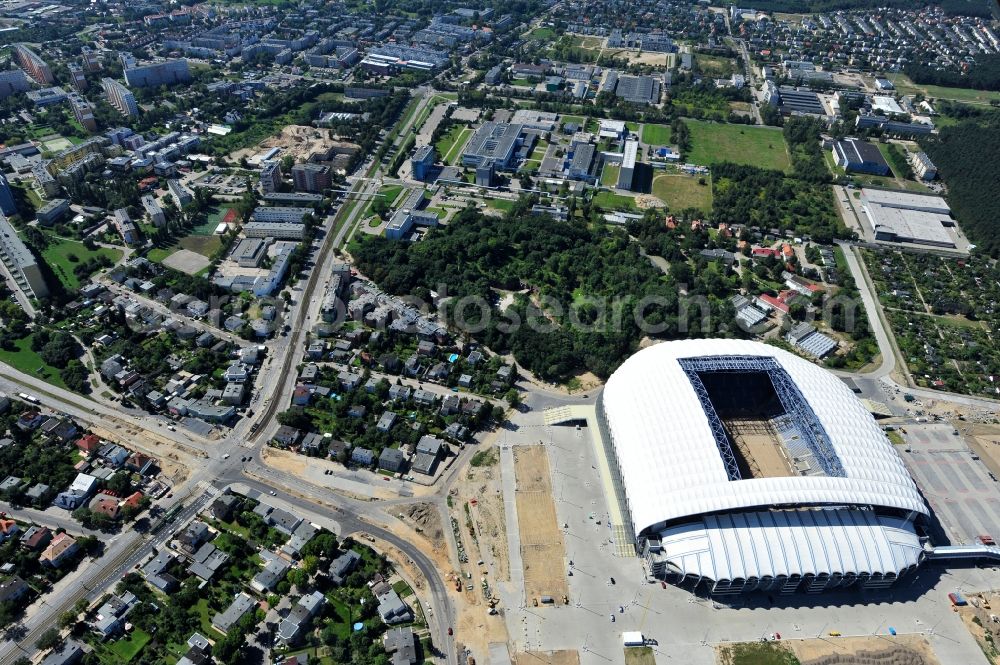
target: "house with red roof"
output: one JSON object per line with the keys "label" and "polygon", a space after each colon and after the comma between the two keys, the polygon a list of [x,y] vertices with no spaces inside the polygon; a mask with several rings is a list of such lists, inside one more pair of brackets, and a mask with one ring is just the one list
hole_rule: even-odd
{"label": "house with red roof", "polygon": [[40,563],[54,568],[58,568],[78,551],[78,546],[76,540],[71,536],[64,532],[56,535],[48,546],[41,554],[39,558]]}
{"label": "house with red roof", "polygon": [[85,454],[90,455],[97,451],[100,447],[100,440],[95,434],[87,434],[76,441],[75,444],[78,449]]}
{"label": "house with red roof", "polygon": [[101,514],[112,519],[116,519],[119,512],[119,499],[111,494],[103,493],[99,493],[90,501],[89,508],[91,512]]}
{"label": "house with red roof", "polygon": [[4,543],[7,539],[15,536],[20,532],[20,528],[16,521],[2,518],[0,518],[0,543]]}
{"label": "house with red roof", "polygon": [[757,297],[758,302],[766,311],[776,310],[785,313],[789,313],[789,308],[787,304],[778,298],[775,297],[768,294],[762,294]]}
{"label": "house with red roof", "polygon": [[772,248],[758,247],[753,247],[751,253],[754,258],[777,258],[780,254],[778,250]]}

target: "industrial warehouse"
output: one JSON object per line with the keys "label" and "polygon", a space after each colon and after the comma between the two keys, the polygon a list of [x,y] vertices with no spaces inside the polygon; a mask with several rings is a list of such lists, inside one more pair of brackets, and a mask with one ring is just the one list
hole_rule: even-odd
{"label": "industrial warehouse", "polygon": [[863,405],[841,381],[823,369],[778,348],[756,342],[725,340],[686,340],[659,344],[634,354],[609,379],[597,406],[597,418],[623,523],[617,537],[631,539],[655,577],[722,596],[757,590],[783,594],[814,593],[845,587],[884,588],[916,569],[924,556],[917,530],[929,520],[929,510],[893,447]]}
{"label": "industrial warehouse", "polygon": [[862,191],[861,205],[875,239],[883,241],[951,248],[957,247],[957,226],[951,216],[948,204],[941,197],[867,188]]}

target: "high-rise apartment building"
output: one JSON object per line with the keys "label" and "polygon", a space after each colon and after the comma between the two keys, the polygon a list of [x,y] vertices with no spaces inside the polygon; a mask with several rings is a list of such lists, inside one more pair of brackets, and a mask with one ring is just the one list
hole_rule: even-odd
{"label": "high-rise apartment building", "polygon": [[125,86],[110,78],[103,78],[102,85],[105,93],[110,104],[123,115],[127,117],[135,117],[139,116],[138,109],[134,96]]}

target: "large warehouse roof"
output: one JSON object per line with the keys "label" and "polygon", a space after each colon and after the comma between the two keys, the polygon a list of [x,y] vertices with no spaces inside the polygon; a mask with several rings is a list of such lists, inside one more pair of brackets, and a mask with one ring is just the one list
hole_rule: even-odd
{"label": "large warehouse roof", "polygon": [[[735,340],[687,340],[659,344],[636,353],[611,376],[601,398],[635,533],[678,520],[712,513],[778,506],[827,505],[870,505],[927,515],[927,508],[895,450],[861,403],[841,381],[822,368],[775,347],[755,342]],[[709,358],[750,359],[773,364],[791,380],[818,423],[827,474],[732,479],[732,469],[723,458],[708,414],[681,362]]]}

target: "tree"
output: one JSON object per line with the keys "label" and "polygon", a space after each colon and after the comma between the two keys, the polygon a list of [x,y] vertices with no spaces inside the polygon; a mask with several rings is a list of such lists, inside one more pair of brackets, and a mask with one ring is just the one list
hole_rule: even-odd
{"label": "tree", "polygon": [[512,408],[515,408],[521,404],[522,398],[519,392],[515,389],[511,387],[505,394],[504,398]]}
{"label": "tree", "polygon": [[58,630],[54,628],[49,628],[41,634],[36,642],[36,647],[40,650],[47,650],[56,646],[60,640],[60,636]]}

